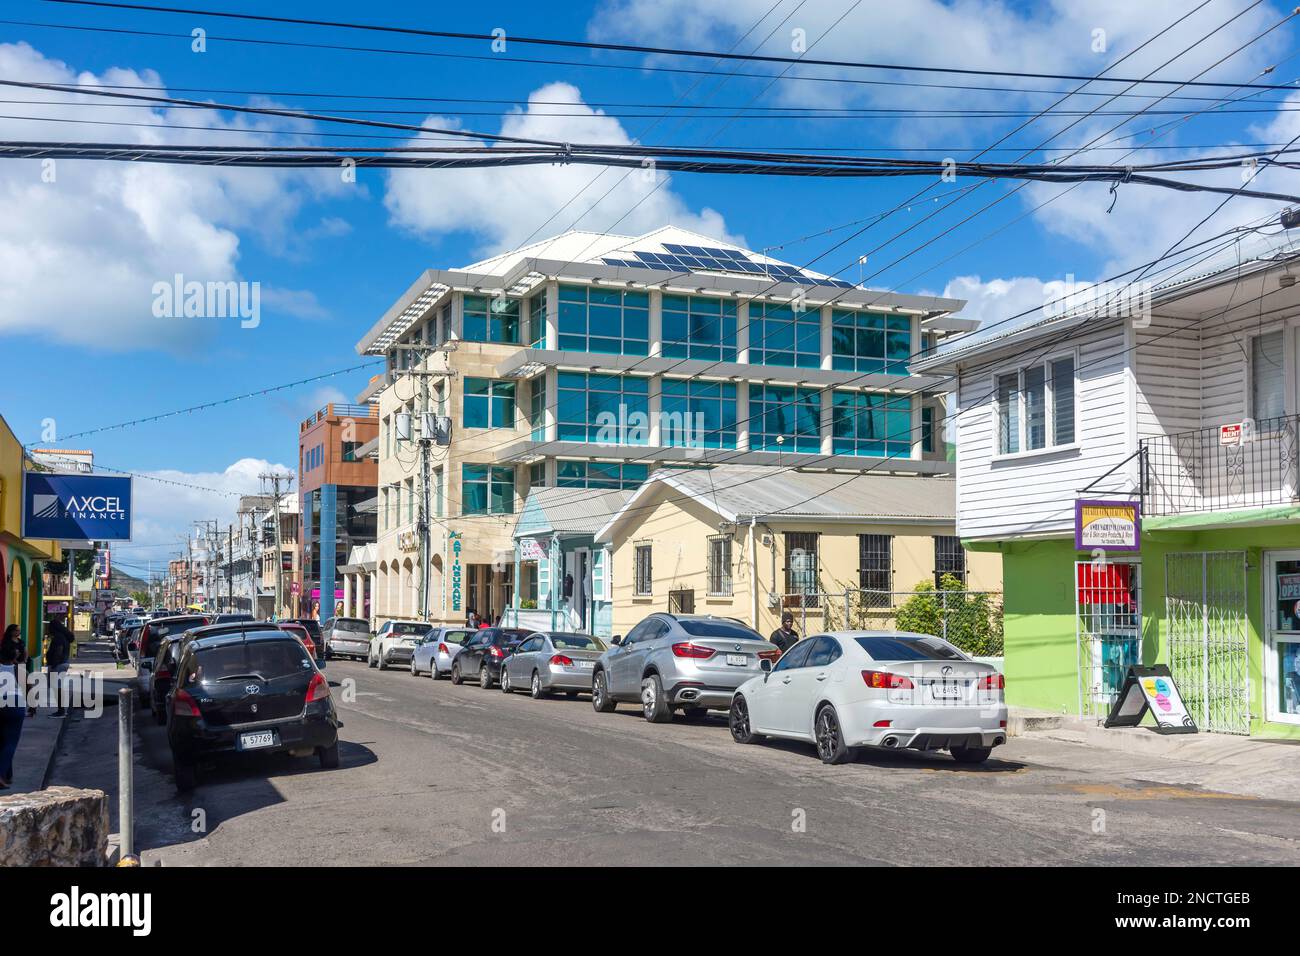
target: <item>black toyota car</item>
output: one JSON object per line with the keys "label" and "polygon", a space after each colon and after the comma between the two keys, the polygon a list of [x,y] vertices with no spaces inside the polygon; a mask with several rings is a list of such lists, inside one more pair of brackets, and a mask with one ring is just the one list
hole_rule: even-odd
{"label": "black toyota car", "polygon": [[182,651],[171,696],[171,711],[168,732],[178,790],[187,790],[195,787],[199,760],[210,756],[255,751],[288,752],[296,756],[316,754],[323,769],[339,766],[338,735],[339,722],[327,682],[297,637],[279,630],[255,630],[189,639]]}
{"label": "black toyota car", "polygon": [[453,684],[460,684],[467,679],[477,679],[483,688],[489,688],[500,681],[501,664],[515,649],[520,643],[534,632],[525,629],[493,627],[480,629],[465,639],[452,664],[451,679]]}

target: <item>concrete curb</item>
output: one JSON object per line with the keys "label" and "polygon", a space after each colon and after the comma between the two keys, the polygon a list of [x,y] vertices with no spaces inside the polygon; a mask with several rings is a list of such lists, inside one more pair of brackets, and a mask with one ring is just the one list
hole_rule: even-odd
{"label": "concrete curb", "polygon": [[53,744],[50,748],[41,777],[40,790],[48,788],[58,750],[72,714],[72,710],[67,710],[61,720]]}

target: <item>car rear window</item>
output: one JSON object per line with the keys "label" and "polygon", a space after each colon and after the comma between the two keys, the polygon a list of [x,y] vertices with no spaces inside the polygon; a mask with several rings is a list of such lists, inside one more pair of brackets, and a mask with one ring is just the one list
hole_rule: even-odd
{"label": "car rear window", "polygon": [[392,625],[391,632],[396,634],[405,635],[425,634],[428,630],[428,626],[423,624],[403,622],[399,622]]}
{"label": "car rear window", "polygon": [[338,618],[334,624],[334,629],[339,631],[369,633],[369,623],[363,620],[357,619]]}
{"label": "car rear window", "polygon": [[951,660],[967,660],[965,656],[953,646],[938,638],[919,638],[895,636],[884,636],[880,637],[859,637],[854,640],[876,661]]}
{"label": "car rear window", "polygon": [[461,645],[470,637],[473,632],[466,630],[460,631],[444,631],[440,638],[441,641],[449,644]]}
{"label": "car rear window", "polygon": [[677,621],[682,629],[692,636],[699,637],[744,640],[763,640],[760,634],[745,626],[735,622],[716,620],[694,619],[684,619]]}
{"label": "car rear window", "polygon": [[565,649],[602,651],[606,649],[604,643],[595,638],[586,635],[563,633],[559,634],[553,633],[549,636],[553,645],[556,649]]}
{"label": "car rear window", "polygon": [[197,653],[198,668],[195,678],[200,682],[215,682],[228,679],[254,677],[267,680],[301,672],[313,666],[302,644],[295,639],[279,639],[235,643],[201,649]]}

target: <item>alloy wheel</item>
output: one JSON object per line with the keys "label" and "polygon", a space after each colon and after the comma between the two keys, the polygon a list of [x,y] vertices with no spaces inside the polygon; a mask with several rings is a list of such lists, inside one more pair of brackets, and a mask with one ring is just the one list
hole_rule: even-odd
{"label": "alloy wheel", "polygon": [[822,710],[817,719],[817,747],[819,755],[824,759],[828,759],[836,753],[839,745],[839,730],[837,721],[831,709],[827,707]]}

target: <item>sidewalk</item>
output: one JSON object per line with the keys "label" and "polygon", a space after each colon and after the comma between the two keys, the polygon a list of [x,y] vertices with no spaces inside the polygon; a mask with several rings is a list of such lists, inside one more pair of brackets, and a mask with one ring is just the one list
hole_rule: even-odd
{"label": "sidewalk", "polygon": [[1153,726],[1104,729],[1099,721],[1012,707],[1008,722],[1009,735],[1028,740],[1049,740],[1196,765],[1198,784],[1224,792],[1264,798],[1293,800],[1300,791],[1300,741],[1268,740],[1243,736],[1208,733],[1164,735],[1156,732]]}
{"label": "sidewalk", "polygon": [[[33,714],[25,719],[14,761],[14,776],[12,786],[0,793],[12,794],[43,790],[48,784],[50,771],[61,741],[70,721],[85,719],[81,708],[69,708],[67,714],[60,718],[54,718],[55,706],[45,706],[36,708]],[[102,680],[103,705],[106,711],[99,719],[115,718],[118,689],[134,682],[136,670],[129,666],[119,669],[115,665],[107,642],[87,643],[82,644],[68,672],[69,676],[83,675],[88,678],[97,673]]]}

